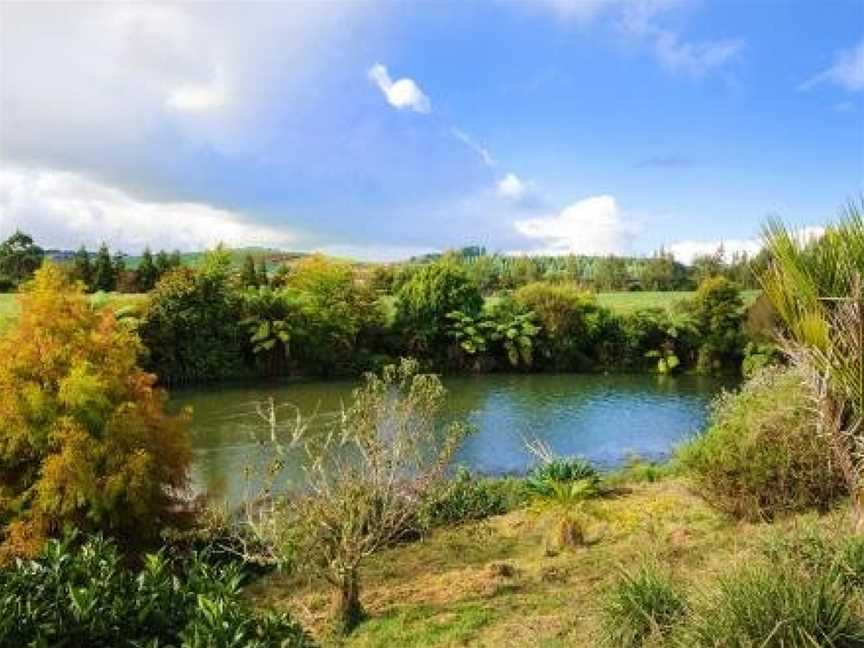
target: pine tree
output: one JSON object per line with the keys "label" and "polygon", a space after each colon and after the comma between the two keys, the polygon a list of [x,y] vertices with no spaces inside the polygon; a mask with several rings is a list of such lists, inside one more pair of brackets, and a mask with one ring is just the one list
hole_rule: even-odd
{"label": "pine tree", "polygon": [[182,259],[180,251],[175,249],[171,254],[169,258],[169,269],[174,269],[182,267]]}
{"label": "pine tree", "polygon": [[163,276],[167,272],[171,269],[171,262],[168,253],[163,249],[158,252],[155,259],[155,267],[157,275],[157,280]]}
{"label": "pine tree", "polygon": [[141,256],[135,275],[138,288],[141,292],[146,292],[152,289],[159,277],[159,271],[154,263],[154,259],[150,248],[146,247]]}
{"label": "pine tree", "polygon": [[116,286],[117,273],[107,245],[104,242],[100,247],[96,255],[93,270],[93,275],[92,288],[96,290],[109,292],[115,290]]}
{"label": "pine tree", "polygon": [[259,285],[257,272],[255,266],[254,260],[251,254],[246,254],[240,277],[242,285],[246,287],[256,287]]}
{"label": "pine tree", "polygon": [[93,267],[90,258],[90,256],[83,244],[75,253],[73,257],[73,267],[72,274],[75,279],[83,283],[87,291],[92,291],[93,273]]}

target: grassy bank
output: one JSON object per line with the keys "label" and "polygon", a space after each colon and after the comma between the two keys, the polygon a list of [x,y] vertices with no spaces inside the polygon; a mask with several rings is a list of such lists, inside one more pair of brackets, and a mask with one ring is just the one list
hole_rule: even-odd
{"label": "grassy bank", "polygon": [[[601,600],[623,571],[633,572],[645,559],[655,562],[691,595],[711,589],[718,578],[762,555],[770,539],[810,525],[835,532],[846,530],[848,510],[842,507],[827,515],[806,514],[767,524],[735,522],[708,506],[678,478],[667,478],[651,483],[627,483],[614,496],[602,500],[596,521],[590,526],[586,545],[546,556],[543,546],[543,529],[535,514],[523,509],[487,521],[438,531],[424,541],[386,551],[371,562],[361,575],[369,618],[341,645],[361,647],[386,646],[600,646],[601,626]],[[328,607],[328,589],[321,584],[297,582],[283,576],[271,575],[252,586],[247,593],[258,605],[290,610],[304,625],[321,634]]]}

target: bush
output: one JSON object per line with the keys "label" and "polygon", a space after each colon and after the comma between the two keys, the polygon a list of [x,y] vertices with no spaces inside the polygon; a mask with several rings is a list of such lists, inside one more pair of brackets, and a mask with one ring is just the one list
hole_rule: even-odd
{"label": "bush", "polygon": [[536,358],[547,366],[560,370],[577,369],[588,369],[604,356],[602,342],[613,335],[609,331],[617,323],[610,311],[599,306],[591,293],[582,291],[571,285],[556,285],[543,282],[535,282],[522,287],[514,294],[515,301],[526,309],[535,313],[536,322],[543,328],[538,338]]}
{"label": "bush", "polygon": [[675,585],[652,564],[643,564],[634,575],[624,573],[606,595],[601,606],[602,634],[605,644],[619,648],[635,648],[646,645],[654,641],[659,643],[683,618],[687,609],[685,598]]}
{"label": "bush", "polygon": [[206,553],[194,554],[184,560],[170,559],[161,553],[146,556],[141,570],[134,571],[126,568],[115,546],[97,535],[76,547],[74,538],[49,543],[37,560],[19,562],[0,570],[0,646],[77,646],[100,647],[173,645],[186,648],[283,646],[287,648],[299,648],[313,645],[304,631],[286,615],[270,613],[258,616],[244,603],[240,590],[244,575],[239,563],[211,565]]}
{"label": "bush", "polygon": [[715,402],[708,430],[678,450],[677,459],[683,470],[691,476],[701,492],[715,506],[738,517],[754,520],[771,518],[777,514],[802,510],[812,507],[826,510],[836,498],[844,493],[844,481],[833,459],[830,448],[817,434],[815,414],[808,406],[808,399],[800,377],[793,369],[767,368],[746,383],[738,393],[725,393]]}
{"label": "bush", "polygon": [[698,358],[698,369],[705,374],[732,365],[738,361],[742,352],[743,340],[742,326],[743,318],[743,302],[738,288],[725,277],[715,276],[702,281],[690,306],[692,315],[695,319],[700,343]]}
{"label": "bush", "polygon": [[16,555],[32,555],[40,550],[46,537],[67,526],[119,535],[137,543],[153,539],[178,506],[177,492],[185,486],[191,451],[185,433],[185,418],[165,414],[165,394],[154,387],[155,377],[142,371],[136,364],[140,345],[129,327],[121,326],[110,309],[92,309],[80,283],[71,285],[55,265],[41,267],[29,288],[21,296],[22,311],[19,321],[0,340],[0,523],[5,523],[0,561]]}
{"label": "bush", "polygon": [[526,488],[530,493],[541,496],[550,497],[555,495],[556,486],[584,481],[594,489],[598,488],[601,480],[599,472],[588,460],[578,458],[554,458],[539,465],[530,472],[525,482]]}
{"label": "bush", "polygon": [[501,515],[515,508],[524,501],[524,489],[520,480],[508,479],[475,479],[467,470],[461,469],[453,479],[431,495],[420,514],[421,525],[426,528],[454,525],[473,520],[480,520],[497,515]]}
{"label": "bush", "polygon": [[745,569],[721,579],[716,591],[708,595],[696,609],[681,636],[681,645],[697,647],[717,647],[811,648],[815,646],[835,648],[850,648],[864,646],[864,621],[856,609],[853,591],[844,587],[831,572],[806,572],[787,565],[766,564]]}

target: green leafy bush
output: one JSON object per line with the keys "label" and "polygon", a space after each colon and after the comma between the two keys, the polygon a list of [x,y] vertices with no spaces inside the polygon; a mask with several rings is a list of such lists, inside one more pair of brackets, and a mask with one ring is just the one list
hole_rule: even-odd
{"label": "green leafy bush", "polygon": [[239,594],[244,573],[238,563],[211,565],[205,553],[194,554],[185,560],[170,560],[162,553],[146,556],[140,571],[127,570],[115,545],[97,535],[76,547],[76,538],[50,542],[37,559],[17,562],[0,570],[0,646],[85,646],[89,648],[129,646],[154,646],[167,645],[188,648],[283,646],[287,648],[298,648],[313,645],[304,631],[285,614],[265,614],[257,617]]}
{"label": "green leafy bush", "polygon": [[467,521],[478,520],[505,513],[515,508],[524,501],[525,493],[521,480],[512,479],[494,479],[474,478],[467,470],[461,469],[455,478],[431,495],[420,515],[422,525],[427,528],[460,524]]}
{"label": "green leafy bush", "polygon": [[602,634],[605,644],[619,648],[637,648],[663,639],[684,618],[687,608],[685,597],[675,585],[654,565],[645,563],[633,574],[624,573],[607,593],[601,606]]}
{"label": "green leafy bush", "polygon": [[816,646],[832,648],[850,648],[864,646],[864,622],[857,608],[854,591],[846,588],[832,572],[814,572],[801,570],[787,564],[767,563],[743,569],[721,579],[716,590],[708,594],[696,608],[680,637],[680,644],[695,647],[717,647],[812,648]]}
{"label": "green leafy bush", "polygon": [[677,458],[682,468],[694,480],[700,491],[713,505],[738,517],[755,520],[770,518],[777,514],[815,507],[825,509],[844,492],[844,482],[827,443],[817,434],[815,414],[809,406],[806,392],[800,377],[793,369],[767,368],[750,380],[736,393],[725,393],[715,402],[708,431],[678,449]]}

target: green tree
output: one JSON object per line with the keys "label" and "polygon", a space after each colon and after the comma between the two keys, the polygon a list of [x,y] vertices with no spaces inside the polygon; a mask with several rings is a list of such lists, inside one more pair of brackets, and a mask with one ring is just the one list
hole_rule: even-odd
{"label": "green tree", "polygon": [[245,287],[258,287],[259,283],[259,279],[255,264],[254,257],[250,254],[246,254],[244,260],[240,276],[241,285]]}
{"label": "green tree", "polygon": [[291,354],[292,345],[299,346],[303,344],[307,332],[304,314],[304,303],[302,297],[293,291],[284,289],[280,290],[264,286],[257,288],[248,288],[243,295],[243,311],[245,316],[241,324],[246,330],[253,353],[268,373],[276,375],[284,371]]}
{"label": "green tree", "polygon": [[259,257],[257,267],[257,280],[259,286],[265,286],[269,285],[269,279],[268,275],[266,258],[263,255]]}
{"label": "green tree", "polygon": [[44,252],[41,247],[35,244],[32,238],[18,229],[0,245],[0,279],[4,278],[13,284],[17,285],[29,279],[42,264],[44,257]]}
{"label": "green tree", "polygon": [[472,317],[478,316],[483,304],[483,298],[477,285],[469,276],[464,268],[452,261],[446,260],[425,266],[414,274],[398,291],[396,303],[396,322],[405,337],[409,350],[413,352],[439,352],[447,345],[448,314],[457,311]]}
{"label": "green tree", "polygon": [[701,372],[710,372],[728,365],[738,360],[742,354],[744,342],[742,329],[743,315],[743,304],[738,287],[726,278],[721,276],[715,276],[705,280],[700,284],[690,308],[701,342],[699,350],[698,367]]}
{"label": "green tree", "polygon": [[86,290],[91,291],[93,282],[93,268],[89,254],[83,244],[75,253],[73,257],[72,277],[84,284]]}
{"label": "green tree", "polygon": [[231,257],[222,247],[208,253],[198,268],[181,267],[168,273],[156,286],[147,305],[139,331],[143,342],[149,351],[147,366],[153,370],[166,382],[187,382],[219,379],[238,374],[242,368],[242,354],[245,343],[245,336],[240,325],[241,315],[239,296],[232,290],[230,276]]}
{"label": "green tree", "polygon": [[173,267],[171,259],[165,250],[160,250],[156,255],[154,264],[156,268],[158,277],[160,278],[169,271]]}
{"label": "green tree", "polygon": [[94,290],[109,292],[116,290],[117,280],[117,269],[106,244],[102,243],[95,257],[93,268],[93,279],[92,286]]}
{"label": "green tree", "polygon": [[627,261],[622,258],[611,255],[600,259],[595,264],[592,277],[595,288],[599,291],[614,291],[623,290],[628,287],[630,276],[627,266]]}
{"label": "green tree", "polygon": [[157,268],[151,251],[149,247],[145,247],[138,265],[135,272],[135,279],[139,290],[143,292],[147,292],[153,289],[159,277],[159,272]]}
{"label": "green tree", "polygon": [[0,519],[8,524],[3,533],[2,557],[37,553],[45,538],[68,525],[78,528],[103,531],[139,540],[155,537],[176,502],[173,493],[185,485],[191,455],[183,417],[171,417],[164,412],[165,394],[154,388],[155,377],[136,366],[141,344],[128,328],[118,325],[111,309],[94,310],[79,285],[71,284],[56,266],[49,264],[38,271],[32,284],[20,298],[22,310],[18,323],[0,339],[0,487]]}

